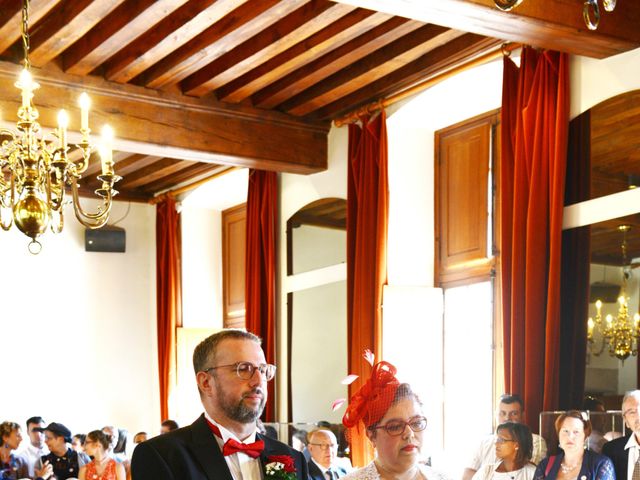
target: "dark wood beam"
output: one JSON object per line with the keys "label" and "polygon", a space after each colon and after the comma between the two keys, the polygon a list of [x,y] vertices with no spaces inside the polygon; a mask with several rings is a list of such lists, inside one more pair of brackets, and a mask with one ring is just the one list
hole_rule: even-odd
{"label": "dark wood beam", "polygon": [[603,58],[636,48],[640,45],[640,2],[634,1],[618,2],[615,12],[607,13],[603,12],[599,28],[595,31],[588,30],[583,20],[582,11],[583,1],[547,1],[525,0],[517,7],[510,12],[504,12],[495,7],[494,0],[439,0],[435,1],[413,0],[335,0],[339,2],[436,24],[464,31],[529,45],[598,58]]}
{"label": "dark wood beam", "polygon": [[[115,149],[151,155],[293,173],[312,173],[327,169],[327,136],[330,125],[326,122],[320,123],[302,121],[280,113],[254,109],[246,106],[225,106],[211,99],[200,99],[105,81],[95,77],[82,77],[33,68],[32,73],[41,86],[35,93],[34,102],[40,113],[41,122],[44,127],[55,127],[58,108],[70,108],[70,140],[79,128],[79,112],[74,110],[80,92],[85,89],[93,101],[89,127],[98,132],[103,124],[109,123],[116,132]],[[19,91],[13,86],[19,74],[20,66],[7,62],[0,62],[0,107],[4,121],[15,122],[20,101]]]}

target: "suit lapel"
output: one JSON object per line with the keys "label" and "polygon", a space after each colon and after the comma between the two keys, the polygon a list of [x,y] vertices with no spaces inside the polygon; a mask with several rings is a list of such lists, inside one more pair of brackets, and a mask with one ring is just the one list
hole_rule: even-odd
{"label": "suit lapel", "polygon": [[221,452],[217,442],[206,421],[203,413],[192,425],[192,431],[193,439],[192,450],[194,455],[202,467],[209,480],[233,480],[225,459]]}
{"label": "suit lapel", "polygon": [[309,476],[314,480],[326,480],[326,479],[322,473],[322,472],[315,463],[311,460],[308,462]]}

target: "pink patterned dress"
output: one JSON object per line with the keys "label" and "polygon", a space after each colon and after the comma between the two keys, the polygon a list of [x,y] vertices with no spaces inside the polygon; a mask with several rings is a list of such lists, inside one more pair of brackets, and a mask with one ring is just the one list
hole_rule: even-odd
{"label": "pink patterned dress", "polygon": [[106,465],[104,470],[102,474],[99,476],[96,470],[96,465],[94,460],[86,465],[86,472],[85,476],[86,480],[116,480],[116,461],[112,458]]}

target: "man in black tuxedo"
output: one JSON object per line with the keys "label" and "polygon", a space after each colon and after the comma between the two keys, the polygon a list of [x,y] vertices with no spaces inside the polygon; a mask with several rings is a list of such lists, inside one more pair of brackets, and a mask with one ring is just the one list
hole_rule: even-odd
{"label": "man in black tuxedo", "polygon": [[[640,476],[640,463],[637,463],[640,456],[640,390],[636,390],[625,393],[622,403],[622,414],[626,425],[629,430],[628,435],[603,444],[602,453],[610,458],[613,462],[616,476],[616,480],[631,480],[636,477]],[[634,476],[634,469],[638,470]]]}
{"label": "man in black tuxedo", "polygon": [[346,469],[335,464],[338,446],[336,437],[331,430],[325,429],[316,429],[308,433],[308,448],[312,458],[308,462],[310,480],[335,480],[347,474]]}
{"label": "man in black tuxedo", "polygon": [[275,366],[266,364],[260,339],[253,334],[240,330],[223,330],[203,340],[194,351],[193,360],[200,397],[205,411],[192,425],[153,438],[138,445],[134,451],[131,468],[133,480],[261,480],[267,465],[277,462],[289,470],[295,468],[295,477],[301,480],[308,480],[307,465],[301,453],[276,440],[260,435],[256,428],[256,422],[263,410],[267,395],[267,382],[275,375]]}

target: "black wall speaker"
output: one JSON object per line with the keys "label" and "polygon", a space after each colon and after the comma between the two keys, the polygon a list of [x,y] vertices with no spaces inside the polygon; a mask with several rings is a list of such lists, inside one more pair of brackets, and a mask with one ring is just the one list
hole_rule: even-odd
{"label": "black wall speaker", "polygon": [[106,226],[96,230],[88,229],[85,230],[85,250],[88,252],[115,252],[124,253],[126,245],[126,231],[122,228],[111,226]]}

